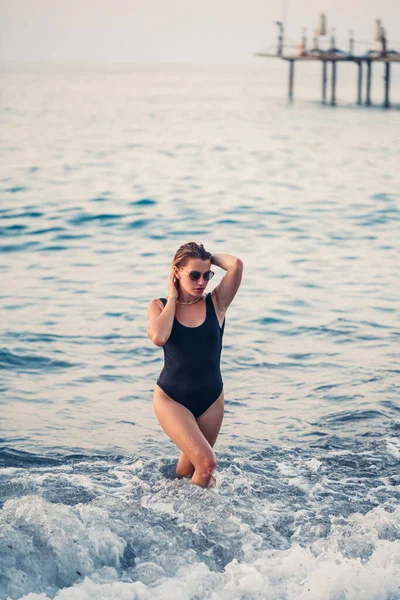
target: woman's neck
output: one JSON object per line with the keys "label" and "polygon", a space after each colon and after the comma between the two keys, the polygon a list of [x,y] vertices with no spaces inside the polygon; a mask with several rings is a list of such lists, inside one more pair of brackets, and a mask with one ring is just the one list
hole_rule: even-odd
{"label": "woman's neck", "polygon": [[181,302],[189,302],[194,301],[197,297],[196,295],[192,295],[187,292],[181,291],[180,290],[178,300]]}
{"label": "woman's neck", "polygon": [[186,292],[185,294],[180,293],[178,298],[177,301],[179,304],[188,305],[193,305],[197,303],[203,298],[203,293],[201,296],[196,294],[197,295],[192,295]]}

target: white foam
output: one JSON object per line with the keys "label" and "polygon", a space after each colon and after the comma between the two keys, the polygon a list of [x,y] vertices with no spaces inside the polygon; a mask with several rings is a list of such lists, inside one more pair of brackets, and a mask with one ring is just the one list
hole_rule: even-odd
{"label": "white foam", "polygon": [[[173,577],[165,576],[162,568],[154,562],[139,564],[135,577],[141,577],[140,581],[118,581],[118,574],[115,568],[104,566],[95,570],[82,581],[60,591],[54,596],[57,600],[189,600],[194,597],[216,600],[238,600],[242,598],[257,598],[261,600],[357,600],[395,600],[398,596],[400,576],[400,541],[398,536],[400,524],[400,508],[390,513],[380,506],[365,515],[354,513],[344,522],[343,517],[333,520],[331,534],[305,547],[295,543],[289,548],[262,550],[258,547],[256,538],[246,538],[242,544],[247,547],[244,561],[231,560],[221,572],[211,571],[204,562],[193,561],[193,555],[188,556],[188,561],[180,566]],[[40,594],[27,594],[22,600],[50,600],[51,596]],[[169,560],[174,562],[174,545],[171,544]],[[360,558],[360,544],[364,543],[365,552]]]}
{"label": "white foam", "polygon": [[394,438],[389,438],[387,441],[387,451],[391,456],[397,460],[400,460],[400,443],[398,439]]}
{"label": "white foam", "polygon": [[56,592],[60,587],[70,586],[82,576],[89,575],[106,565],[118,565],[127,543],[111,530],[107,513],[98,507],[91,505],[80,505],[73,507],[45,502],[42,498],[33,495],[7,501],[0,513],[0,524],[3,540],[7,545],[7,551],[2,552],[2,566],[8,579],[7,592],[14,598],[25,591],[37,588],[39,583],[40,587]]}

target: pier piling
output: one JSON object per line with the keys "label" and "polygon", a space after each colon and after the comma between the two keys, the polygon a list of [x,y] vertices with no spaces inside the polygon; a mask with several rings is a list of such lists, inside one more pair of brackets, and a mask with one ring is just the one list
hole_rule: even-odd
{"label": "pier piling", "polygon": [[327,63],[326,61],[322,61],[322,98],[321,100],[322,104],[326,104],[326,100],[327,82]]}
{"label": "pier piling", "polygon": [[389,96],[390,84],[390,63],[386,61],[385,66],[385,74],[384,78],[385,84],[385,89],[384,108],[390,108],[390,100]]}
{"label": "pier piling", "polygon": [[365,105],[367,106],[371,106],[371,89],[372,69],[372,65],[371,60],[367,60],[366,62],[367,66],[367,78],[366,97],[366,101]]}
{"label": "pier piling", "polygon": [[332,83],[331,92],[331,106],[336,106],[336,62],[334,59],[332,62],[332,78],[331,85]]}
{"label": "pier piling", "polygon": [[293,96],[294,76],[294,66],[295,62],[292,58],[289,62],[290,63],[289,72],[289,89],[288,98],[289,102],[293,102]]}
{"label": "pier piling", "polygon": [[361,61],[357,63],[358,67],[358,81],[357,100],[357,104],[359,107],[362,103],[362,88],[363,70],[363,66]]}

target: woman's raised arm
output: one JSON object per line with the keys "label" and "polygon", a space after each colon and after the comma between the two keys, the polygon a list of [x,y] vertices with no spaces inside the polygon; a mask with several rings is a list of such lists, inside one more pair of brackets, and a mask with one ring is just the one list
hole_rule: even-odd
{"label": "woman's raised arm", "polygon": [[214,291],[218,307],[221,312],[225,312],[228,307],[234,298],[238,290],[241,283],[243,270],[243,264],[242,260],[232,255],[226,254],[214,254],[211,259],[211,263],[227,271],[226,273]]}

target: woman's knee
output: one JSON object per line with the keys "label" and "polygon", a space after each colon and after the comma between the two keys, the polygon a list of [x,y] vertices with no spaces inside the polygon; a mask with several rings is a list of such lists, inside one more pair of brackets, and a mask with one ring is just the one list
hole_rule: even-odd
{"label": "woman's knee", "polygon": [[217,460],[215,454],[212,452],[200,455],[197,459],[194,464],[196,470],[204,474],[210,474],[214,472],[217,467]]}

